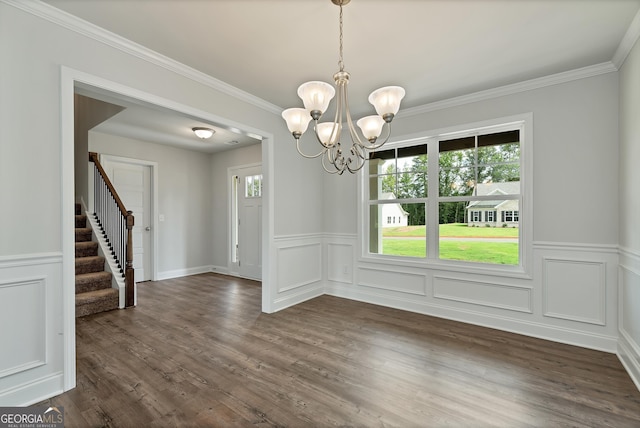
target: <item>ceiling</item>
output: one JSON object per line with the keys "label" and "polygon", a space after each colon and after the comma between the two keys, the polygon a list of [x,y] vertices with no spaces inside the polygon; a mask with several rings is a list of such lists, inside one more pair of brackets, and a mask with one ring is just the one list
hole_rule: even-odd
{"label": "ceiling", "polygon": [[[408,91],[401,108],[414,107],[458,96],[611,61],[627,30],[640,8],[639,0],[353,0],[344,9],[344,65],[351,74],[349,93],[352,113],[356,117],[374,112],[366,100],[372,90],[385,85],[401,85]],[[49,4],[182,63],[260,98],[280,108],[302,106],[296,92],[298,85],[309,80],[323,80],[332,83],[332,74],[338,70],[338,8],[328,0],[92,0],[44,0]],[[125,117],[126,110],[112,119]]]}

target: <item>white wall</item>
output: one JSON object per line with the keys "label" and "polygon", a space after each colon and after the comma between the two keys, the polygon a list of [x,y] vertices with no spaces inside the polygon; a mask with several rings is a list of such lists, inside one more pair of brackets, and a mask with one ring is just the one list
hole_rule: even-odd
{"label": "white wall", "polygon": [[[11,354],[0,352],[0,405],[25,405],[56,394],[75,385],[75,354],[73,308],[73,218],[74,186],[73,126],[66,121],[73,98],[73,85],[68,76],[81,76],[91,82],[108,82],[109,89],[120,88],[135,89],[136,93],[188,107],[268,137],[267,145],[270,155],[267,179],[270,189],[269,238],[264,244],[272,254],[277,235],[319,233],[322,229],[322,171],[302,161],[296,153],[279,111],[242,94],[238,96],[205,76],[73,19],[42,3],[4,0],[0,2],[0,136],[0,197],[5,208],[0,211],[0,296],[3,311],[2,325],[18,325],[18,329],[0,328],[1,348],[16,350]],[[266,296],[266,309],[271,310],[317,294],[316,284],[302,284],[294,290],[275,290]],[[265,281],[274,282],[278,275],[278,260],[272,256]],[[189,253],[186,264],[201,264],[200,255]],[[167,253],[160,259],[170,271],[174,266]],[[173,201],[166,201],[165,214],[171,212]],[[45,302],[43,308],[34,310],[34,301]],[[201,248],[211,248],[210,238]]]}
{"label": "white wall", "polygon": [[[159,279],[209,271],[211,266],[212,242],[210,238],[212,231],[212,205],[210,155],[208,154],[91,131],[89,135],[89,150],[98,153],[157,163],[158,173],[158,211],[151,224],[158,230],[158,263],[157,270]],[[165,220],[160,223],[157,218],[158,215],[163,215]]]}
{"label": "white wall", "polygon": [[620,71],[620,125],[619,188],[620,210],[619,214],[620,278],[619,300],[620,338],[618,346],[618,352],[623,362],[640,389],[640,223],[638,219],[640,211],[640,192],[638,188],[640,180],[640,109],[640,41],[636,43]]}
{"label": "white wall", "polygon": [[526,275],[500,274],[489,270],[448,268],[442,265],[421,266],[409,263],[383,263],[360,257],[359,221],[339,220],[357,218],[357,188],[350,177],[330,177],[325,180],[325,185],[342,191],[325,190],[326,205],[325,216],[336,222],[325,222],[325,240],[327,293],[335,295],[487,326],[613,352],[617,341],[617,260],[618,224],[610,220],[618,215],[618,89],[618,75],[614,71],[600,75],[458,106],[413,114],[399,114],[393,124],[394,140],[439,129],[528,113],[533,116],[533,237],[525,248],[531,256],[531,266]]}

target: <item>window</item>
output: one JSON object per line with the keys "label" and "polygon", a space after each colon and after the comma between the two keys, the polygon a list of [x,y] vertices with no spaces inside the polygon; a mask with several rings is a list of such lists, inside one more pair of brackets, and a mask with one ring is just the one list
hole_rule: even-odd
{"label": "window", "polygon": [[[522,203],[521,174],[522,157],[521,150],[524,120],[507,124],[486,127],[398,143],[384,150],[371,153],[369,160],[367,195],[368,229],[366,234],[368,254],[378,257],[387,256],[408,258],[412,260],[465,262],[517,266],[521,264],[520,209]],[[407,226],[381,229],[382,208],[393,200],[408,214],[406,222]]]}
{"label": "window", "polygon": [[503,218],[504,216],[503,222],[518,222],[519,218],[519,212],[517,211],[503,211]]}
{"label": "window", "polygon": [[258,175],[249,176],[245,177],[245,198],[257,198],[262,196],[262,174]]}

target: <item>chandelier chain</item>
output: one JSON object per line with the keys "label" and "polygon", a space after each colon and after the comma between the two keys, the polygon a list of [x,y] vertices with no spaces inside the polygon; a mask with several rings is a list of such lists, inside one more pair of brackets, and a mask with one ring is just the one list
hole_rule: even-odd
{"label": "chandelier chain", "polygon": [[343,52],[343,12],[342,3],[338,6],[340,7],[339,22],[339,31],[340,29],[339,36],[340,34],[339,41],[339,63],[338,61],[339,69],[340,71],[344,71]]}

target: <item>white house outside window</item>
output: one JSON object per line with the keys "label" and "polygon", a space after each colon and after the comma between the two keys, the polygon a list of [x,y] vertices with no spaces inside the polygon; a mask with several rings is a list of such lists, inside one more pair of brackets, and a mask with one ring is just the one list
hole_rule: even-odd
{"label": "white house outside window", "polygon": [[[365,235],[367,254],[392,259],[402,258],[427,262],[436,260],[516,266],[521,264],[520,208],[522,201],[521,171],[523,163],[522,140],[524,128],[524,120],[503,125],[490,126],[399,143],[370,155],[368,177],[366,188],[368,199],[365,203],[368,220],[368,231]],[[382,223],[382,211],[391,204],[399,206],[407,215],[407,225],[403,227],[391,227]]]}

